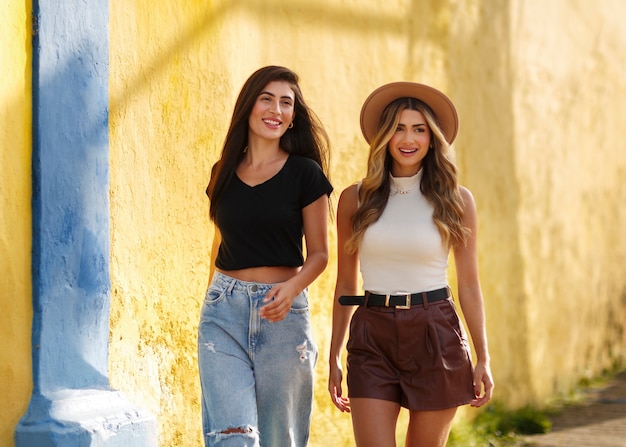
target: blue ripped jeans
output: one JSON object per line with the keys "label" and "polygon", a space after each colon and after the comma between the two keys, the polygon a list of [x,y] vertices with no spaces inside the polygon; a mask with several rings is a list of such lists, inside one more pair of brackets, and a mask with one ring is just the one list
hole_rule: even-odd
{"label": "blue ripped jeans", "polygon": [[202,410],[205,445],[225,447],[304,447],[308,443],[313,393],[313,372],[318,354],[311,332],[307,290],[295,297],[291,310],[283,321],[272,323],[258,316],[265,295],[273,285],[241,281],[216,271],[207,291],[201,311],[198,339],[198,356],[202,395]]}

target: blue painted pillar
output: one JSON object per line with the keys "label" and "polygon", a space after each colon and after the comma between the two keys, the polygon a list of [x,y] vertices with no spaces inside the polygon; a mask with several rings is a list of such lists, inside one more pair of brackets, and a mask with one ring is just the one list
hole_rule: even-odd
{"label": "blue painted pillar", "polygon": [[156,422],[150,414],[131,405],[121,393],[110,388],[108,374],[109,311],[110,303],[109,244],[109,220],[108,81],[109,71],[108,22],[108,0],[34,0],[33,5],[33,244],[32,265],[34,314],[32,332],[32,345],[34,389],[27,412],[19,423],[15,434],[16,446],[112,447],[157,446]]}

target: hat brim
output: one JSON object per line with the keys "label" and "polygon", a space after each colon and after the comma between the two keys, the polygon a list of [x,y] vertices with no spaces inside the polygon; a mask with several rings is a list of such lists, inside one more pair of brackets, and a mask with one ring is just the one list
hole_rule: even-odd
{"label": "hat brim", "polygon": [[361,109],[360,122],[362,132],[367,142],[371,143],[376,133],[382,113],[386,106],[394,100],[405,97],[410,97],[418,99],[425,103],[431,108],[447,142],[451,144],[457,135],[459,124],[458,116],[453,103],[447,96],[438,90],[423,84],[408,82],[394,82],[382,86],[373,91],[365,101]]}

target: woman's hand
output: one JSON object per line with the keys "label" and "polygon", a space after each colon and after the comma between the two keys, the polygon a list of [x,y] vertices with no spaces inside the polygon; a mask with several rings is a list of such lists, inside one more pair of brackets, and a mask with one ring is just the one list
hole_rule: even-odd
{"label": "woman's hand", "polygon": [[259,315],[270,322],[274,323],[283,320],[289,312],[296,296],[302,292],[290,286],[288,282],[275,284],[267,293],[263,301],[264,305],[260,308]]}
{"label": "woman's hand", "polygon": [[490,369],[487,363],[483,362],[477,362],[474,372],[474,390],[476,398],[471,401],[470,405],[477,408],[486,404],[491,400],[494,384]]}
{"label": "woman's hand", "polygon": [[340,365],[331,365],[330,369],[328,389],[333,403],[340,411],[345,412],[350,412],[350,403],[347,397],[342,396],[342,370]]}

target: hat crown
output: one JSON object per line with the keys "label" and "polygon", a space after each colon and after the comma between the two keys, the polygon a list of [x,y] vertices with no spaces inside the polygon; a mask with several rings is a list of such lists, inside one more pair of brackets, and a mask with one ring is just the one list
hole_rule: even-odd
{"label": "hat crown", "polygon": [[366,141],[370,144],[376,133],[382,113],[387,105],[397,99],[405,97],[415,98],[427,104],[433,112],[446,140],[451,144],[456,137],[459,125],[458,115],[455,106],[447,96],[440,91],[427,85],[413,82],[400,81],[386,84],[373,91],[365,101],[361,109],[360,122],[362,132]]}

